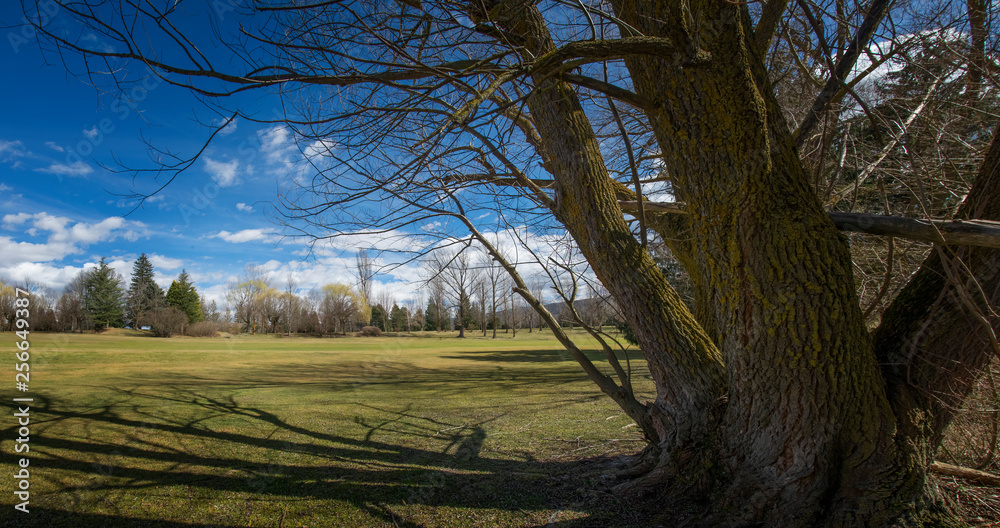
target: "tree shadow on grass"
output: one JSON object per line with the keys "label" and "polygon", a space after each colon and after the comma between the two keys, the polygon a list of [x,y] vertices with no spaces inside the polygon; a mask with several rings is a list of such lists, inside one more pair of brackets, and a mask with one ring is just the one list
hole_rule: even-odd
{"label": "tree shadow on grass", "polygon": [[[556,349],[534,350],[529,351],[521,350],[500,351],[494,350],[475,350],[463,351],[459,354],[440,356],[444,359],[468,360],[503,363],[556,363],[565,362],[577,365],[571,354],[565,349]],[[605,358],[603,352],[595,350],[583,350],[584,354],[592,361],[598,364],[605,363]],[[645,360],[641,352],[637,350],[628,350],[627,355],[628,359],[638,365],[645,366]],[[621,362],[625,362],[626,354],[620,350],[615,350]]]}
{"label": "tree shadow on grass", "polygon": [[[352,431],[328,430],[315,422],[242,403],[233,395],[217,396],[183,383],[176,387],[165,379],[161,387],[134,389],[105,388],[111,398],[101,406],[81,409],[37,395],[32,412],[31,466],[35,480],[58,474],[61,480],[45,483],[57,492],[32,498],[32,513],[18,520],[18,526],[54,528],[60,526],[148,526],[172,528],[205,522],[199,526],[298,526],[291,516],[285,525],[285,515],[291,509],[293,517],[307,515],[297,504],[351,508],[386,526],[430,526],[438,510],[470,520],[469,525],[488,525],[492,515],[505,515],[528,526],[628,526],[627,509],[618,511],[598,500],[588,505],[576,490],[576,479],[608,466],[608,461],[535,461],[529,453],[512,460],[482,457],[491,419],[459,423],[428,416],[403,403],[361,404]],[[220,497],[231,503],[245,501],[246,511],[227,512],[213,519],[192,519],[184,522],[147,520],[151,513],[201,506]],[[540,521],[547,511],[567,508],[587,515],[587,519]],[[135,498],[167,501],[167,506],[136,507]],[[307,524],[319,526],[349,525],[350,519],[335,522],[323,517]],[[14,426],[1,432],[3,439],[16,437]],[[235,389],[257,388],[253,382]]]}

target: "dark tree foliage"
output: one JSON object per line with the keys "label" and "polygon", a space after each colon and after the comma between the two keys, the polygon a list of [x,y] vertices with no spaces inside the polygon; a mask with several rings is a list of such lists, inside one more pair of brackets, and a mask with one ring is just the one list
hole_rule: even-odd
{"label": "dark tree foliage", "polygon": [[438,331],[442,326],[439,321],[439,317],[440,317],[437,304],[434,300],[430,300],[424,313],[424,318],[425,322],[424,329],[428,331]]}
{"label": "dark tree foliage", "polygon": [[379,304],[372,307],[371,326],[377,327],[383,330],[387,330],[389,327],[389,317],[384,307]]}
{"label": "dark tree foliage", "polygon": [[195,288],[191,282],[186,270],[183,270],[177,280],[173,281],[166,295],[166,301],[168,306],[175,307],[181,310],[187,317],[189,323],[199,322],[203,319],[201,308],[200,298]]}
{"label": "dark tree foliage", "polygon": [[144,318],[148,311],[163,305],[165,301],[165,295],[162,289],[154,281],[154,274],[153,266],[144,252],[134,263],[133,268],[131,282],[125,298],[125,325],[134,328],[139,328],[148,323]]}
{"label": "dark tree foliage", "polygon": [[88,315],[97,330],[102,330],[111,327],[122,327],[124,323],[123,297],[124,291],[122,280],[119,274],[107,265],[103,257],[97,267],[87,272],[83,282],[83,304]]}

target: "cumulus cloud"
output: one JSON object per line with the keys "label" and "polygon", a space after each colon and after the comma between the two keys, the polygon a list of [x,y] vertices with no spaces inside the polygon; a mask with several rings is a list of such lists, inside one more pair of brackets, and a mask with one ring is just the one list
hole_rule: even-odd
{"label": "cumulus cloud", "polygon": [[13,188],[2,183],[0,183],[0,192],[5,192],[13,190]]}
{"label": "cumulus cloud", "polygon": [[208,236],[211,238],[219,238],[227,242],[234,243],[243,243],[253,241],[268,241],[275,233],[275,229],[246,229],[233,233],[223,230],[216,234]]}
{"label": "cumulus cloud", "polygon": [[180,269],[184,266],[184,261],[180,259],[172,258],[156,254],[149,254],[147,256],[150,262],[156,269],[165,270],[173,270]]}
{"label": "cumulus cloud", "polygon": [[[45,229],[53,232],[49,240],[63,241],[74,243],[90,244],[114,238],[111,235],[113,231],[125,225],[125,220],[121,217],[110,217],[95,224],[89,224],[81,222],[75,224],[68,229],[64,229],[41,227],[38,221],[35,225],[36,229]],[[128,235],[127,231],[121,234]]]}
{"label": "cumulus cloud", "polygon": [[51,141],[48,141],[44,144],[51,149],[57,152],[64,152],[65,150],[63,147],[56,143]]}
{"label": "cumulus cloud", "polygon": [[69,165],[61,163],[51,163],[48,167],[35,169],[35,171],[63,176],[84,176],[94,172],[91,166],[85,162],[81,161],[77,161]]}
{"label": "cumulus cloud", "polygon": [[13,229],[19,226],[30,226],[25,232],[31,236],[43,236],[46,232],[48,236],[45,243],[18,241],[11,237],[0,237],[0,266],[11,266],[28,262],[49,262],[59,260],[69,255],[81,253],[87,246],[100,242],[106,242],[121,238],[137,240],[145,230],[145,225],[138,222],[130,222],[120,217],[110,217],[95,223],[75,222],[69,218],[42,212],[33,214],[23,213],[5,215],[2,219],[3,226],[8,229]]}
{"label": "cumulus cloud", "polygon": [[17,280],[29,278],[34,282],[57,290],[61,289],[80,273],[84,269],[93,265],[86,265],[82,267],[68,266],[57,266],[45,263],[33,262],[23,262],[9,266],[0,263],[0,275]]}
{"label": "cumulus cloud", "polygon": [[98,137],[99,133],[97,126],[95,125],[89,129],[85,129],[81,132],[89,139],[94,139]]}
{"label": "cumulus cloud", "polygon": [[239,160],[233,160],[226,162],[217,161],[207,157],[205,159],[205,171],[209,173],[214,181],[221,187],[229,187],[240,183],[237,173],[239,169]]}
{"label": "cumulus cloud", "polygon": [[45,262],[58,260],[79,250],[68,243],[49,243],[39,244],[14,240],[9,236],[0,237],[0,267],[7,267],[34,261]]}
{"label": "cumulus cloud", "polygon": [[246,212],[253,212],[254,208],[244,203],[237,203],[236,207],[239,211]]}

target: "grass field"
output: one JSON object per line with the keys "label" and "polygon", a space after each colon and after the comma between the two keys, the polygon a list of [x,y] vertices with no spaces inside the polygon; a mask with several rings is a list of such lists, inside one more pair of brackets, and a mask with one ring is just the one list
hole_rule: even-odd
{"label": "grass field", "polygon": [[[31,334],[31,385],[28,394],[13,391],[14,335],[0,334],[8,349],[2,370],[8,378],[7,397],[32,396],[30,444],[30,514],[13,510],[16,422],[9,411],[0,423],[3,461],[0,525],[21,527],[146,526],[294,527],[625,526],[642,524],[587,485],[584,458],[632,453],[643,447],[636,429],[613,403],[602,395],[549,334],[521,334],[515,339],[415,337],[351,338],[291,338],[257,337],[159,339],[132,335]],[[643,361],[633,358],[632,368],[644,368]]]}

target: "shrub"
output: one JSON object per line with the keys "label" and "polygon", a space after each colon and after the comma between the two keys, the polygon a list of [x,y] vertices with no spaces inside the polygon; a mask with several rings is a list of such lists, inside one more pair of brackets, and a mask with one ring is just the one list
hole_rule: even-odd
{"label": "shrub", "polygon": [[238,323],[232,322],[223,322],[221,323],[217,323],[217,331],[222,332],[226,332],[235,335],[241,333],[242,329],[242,325]]}
{"label": "shrub", "polygon": [[216,323],[207,321],[203,321],[190,325],[184,335],[195,337],[216,337],[218,334],[218,329],[219,325]]}
{"label": "shrub", "polygon": [[381,329],[375,326],[364,326],[357,335],[359,337],[378,337],[382,335]]}
{"label": "shrub", "polygon": [[174,334],[181,332],[188,321],[186,314],[175,307],[161,307],[150,311],[146,316],[146,321],[155,336],[160,337],[169,337]]}

